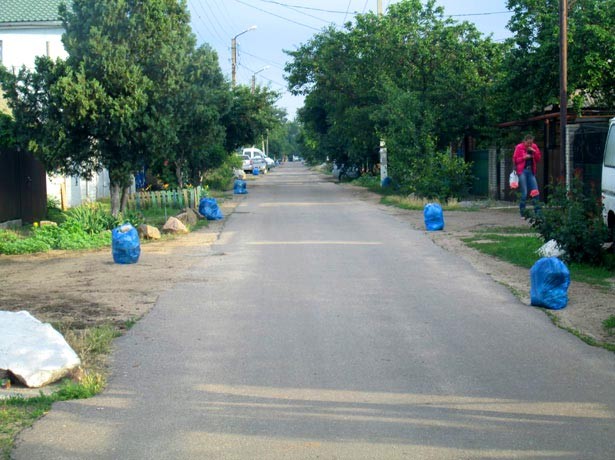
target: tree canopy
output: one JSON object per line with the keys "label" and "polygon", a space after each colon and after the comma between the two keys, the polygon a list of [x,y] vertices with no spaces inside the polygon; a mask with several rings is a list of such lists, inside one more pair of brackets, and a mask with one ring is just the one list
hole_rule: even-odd
{"label": "tree canopy", "polygon": [[281,121],[273,104],[278,94],[262,87],[253,95],[244,86],[231,90],[220,69],[216,53],[206,44],[197,49],[185,0],[73,0],[71,7],[61,5],[60,14],[65,30],[63,40],[68,59],[53,61],[45,57],[37,58],[34,72],[23,67],[16,76],[4,70],[0,74],[0,79],[14,115],[17,142],[37,155],[51,172],[87,177],[105,167],[110,175],[112,211],[115,215],[124,208],[127,188],[132,183],[133,175],[145,167],[157,174],[172,165],[177,184],[199,183],[205,171],[221,165],[231,149],[244,143],[250,145]]}

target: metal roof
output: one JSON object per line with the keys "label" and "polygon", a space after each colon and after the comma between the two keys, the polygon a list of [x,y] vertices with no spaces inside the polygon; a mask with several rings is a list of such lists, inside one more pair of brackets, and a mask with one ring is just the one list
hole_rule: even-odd
{"label": "metal roof", "polygon": [[14,24],[19,23],[56,22],[60,20],[58,12],[59,5],[63,3],[67,3],[67,0],[0,0],[0,25],[8,23]]}

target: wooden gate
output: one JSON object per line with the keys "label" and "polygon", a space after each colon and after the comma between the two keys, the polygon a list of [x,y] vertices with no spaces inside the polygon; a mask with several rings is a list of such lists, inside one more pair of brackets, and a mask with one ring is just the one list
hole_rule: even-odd
{"label": "wooden gate", "polygon": [[489,150],[477,150],[469,153],[469,159],[472,163],[472,174],[474,178],[471,187],[470,193],[475,196],[487,196],[489,192]]}
{"label": "wooden gate", "polygon": [[31,223],[45,218],[46,212],[46,175],[43,165],[31,154],[9,149],[0,151],[0,222],[20,219],[24,222]]}

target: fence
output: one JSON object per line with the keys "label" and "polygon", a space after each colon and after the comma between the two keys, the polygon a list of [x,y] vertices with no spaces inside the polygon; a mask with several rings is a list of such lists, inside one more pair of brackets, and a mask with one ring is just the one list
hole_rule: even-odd
{"label": "fence", "polygon": [[138,210],[154,208],[174,208],[178,209],[187,207],[194,208],[198,207],[199,201],[204,191],[203,187],[199,186],[195,188],[175,190],[151,191],[140,191],[129,195],[128,202],[128,209],[133,210]]}

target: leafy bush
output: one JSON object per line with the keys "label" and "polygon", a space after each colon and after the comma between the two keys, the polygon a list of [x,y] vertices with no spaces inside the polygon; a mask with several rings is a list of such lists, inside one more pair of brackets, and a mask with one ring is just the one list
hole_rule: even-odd
{"label": "leafy bush", "polygon": [[413,160],[410,168],[408,185],[416,195],[432,199],[438,199],[446,202],[449,198],[461,198],[467,195],[472,181],[471,167],[471,163],[465,162],[463,158],[452,156],[448,153],[444,152],[440,152]]}
{"label": "leafy bush", "polygon": [[234,179],[234,169],[241,169],[241,158],[236,155],[230,155],[220,167],[211,170],[205,173],[202,184],[209,188],[217,190],[227,190],[232,188]]}
{"label": "leafy bush", "polygon": [[566,260],[573,262],[585,262],[595,264],[603,263],[605,252],[603,245],[608,239],[608,232],[601,215],[602,207],[597,195],[591,190],[585,191],[583,183],[579,177],[574,177],[569,191],[564,184],[557,184],[550,188],[551,192],[547,205],[539,211],[526,211],[527,216],[533,228],[537,230],[545,241],[555,239],[566,252]]}
{"label": "leafy bush", "polygon": [[50,196],[47,197],[46,219],[58,223],[63,223],[66,219],[66,215],[61,209],[61,203],[57,198]]}
{"label": "leafy bush", "polygon": [[103,231],[112,229],[121,223],[120,221],[109,213],[105,211],[101,205],[97,203],[88,203],[68,210],[66,214],[67,216],[65,226],[77,230],[79,229],[91,235],[97,234]]}

